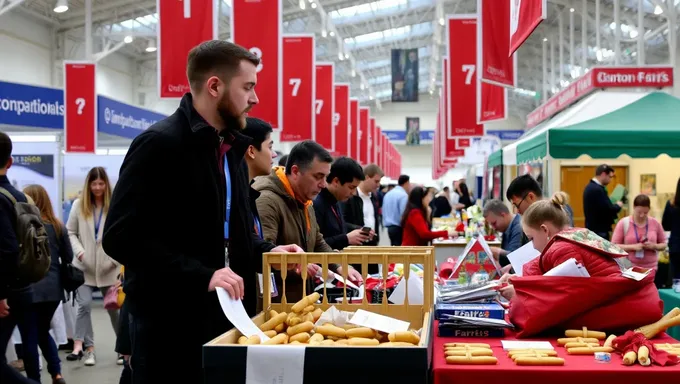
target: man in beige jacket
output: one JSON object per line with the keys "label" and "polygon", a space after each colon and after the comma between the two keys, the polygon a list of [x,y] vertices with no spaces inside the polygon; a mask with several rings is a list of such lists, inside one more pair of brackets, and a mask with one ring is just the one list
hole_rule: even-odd
{"label": "man in beige jacket", "polygon": [[[262,194],[256,201],[265,240],[277,244],[296,244],[308,252],[329,252],[334,251],[324,240],[317,223],[312,201],[326,186],[326,178],[330,172],[330,167],[333,160],[330,154],[316,142],[309,140],[295,145],[289,155],[285,169],[281,167],[275,168],[269,176],[259,179],[254,183],[253,188]],[[286,293],[287,301],[298,300],[302,297],[302,281],[300,276],[290,271],[286,280]],[[361,274],[352,268],[347,273],[351,280],[361,281]],[[342,266],[331,265],[330,269],[342,275]],[[278,288],[282,286],[280,275],[275,273]],[[310,272],[316,271],[312,266]]]}

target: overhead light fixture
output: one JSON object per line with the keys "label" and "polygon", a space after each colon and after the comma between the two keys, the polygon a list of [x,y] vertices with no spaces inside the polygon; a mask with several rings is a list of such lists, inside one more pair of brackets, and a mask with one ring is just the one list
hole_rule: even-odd
{"label": "overhead light fixture", "polygon": [[323,38],[327,37],[327,32],[324,28],[321,33]]}
{"label": "overhead light fixture", "polygon": [[299,6],[302,10],[306,9],[306,4],[304,0],[300,0],[299,2]]}
{"label": "overhead light fixture", "polygon": [[68,0],[58,0],[53,10],[56,13],[63,13],[67,11],[68,11],[69,7],[68,4]]}
{"label": "overhead light fixture", "polygon": [[356,72],[353,68],[351,71],[351,76],[354,77],[356,76]]}
{"label": "overhead light fixture", "polygon": [[549,40],[547,38],[543,38],[543,42],[547,42]]}
{"label": "overhead light fixture", "polygon": [[630,37],[634,39],[637,38],[638,34],[637,30],[633,29],[631,29],[630,32]]}
{"label": "overhead light fixture", "polygon": [[316,9],[317,8],[317,4],[315,3],[311,3],[311,7],[312,9]]}
{"label": "overhead light fixture", "polygon": [[439,19],[439,24],[443,26],[445,25],[445,20],[443,17]]}
{"label": "overhead light fixture", "polygon": [[349,59],[349,53],[345,53],[345,59]]}
{"label": "overhead light fixture", "polygon": [[153,40],[149,40],[147,46],[145,50],[150,53],[153,52],[157,51],[157,48]]}
{"label": "overhead light fixture", "polygon": [[330,31],[329,35],[332,37],[336,36],[334,35],[336,34],[332,31]]}
{"label": "overhead light fixture", "polygon": [[363,83],[360,84],[360,89],[363,90],[365,89],[365,87]]}
{"label": "overhead light fixture", "polygon": [[123,41],[127,44],[131,43],[133,41],[133,37],[131,36],[125,36],[124,40]]}
{"label": "overhead light fixture", "polygon": [[575,9],[574,8],[570,8],[570,12],[573,13],[575,12]]}
{"label": "overhead light fixture", "polygon": [[655,15],[659,15],[663,13],[663,9],[658,5],[656,5],[654,9],[654,13]]}
{"label": "overhead light fixture", "polygon": [[339,60],[344,60],[344,56],[341,51],[340,53],[339,51],[338,56]]}

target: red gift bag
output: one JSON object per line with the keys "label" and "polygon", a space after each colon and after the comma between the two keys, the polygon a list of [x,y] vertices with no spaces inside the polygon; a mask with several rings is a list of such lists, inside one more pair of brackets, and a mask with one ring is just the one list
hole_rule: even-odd
{"label": "red gift bag", "polygon": [[530,337],[545,331],[556,328],[569,329],[579,329],[584,326],[598,331],[613,332],[626,331],[655,322],[662,317],[663,303],[660,299],[654,283],[654,273],[651,273],[640,282],[620,276],[582,278],[578,277],[563,277],[535,276],[515,277],[511,279],[515,292],[510,308],[509,315],[510,320],[519,330],[517,337]]}

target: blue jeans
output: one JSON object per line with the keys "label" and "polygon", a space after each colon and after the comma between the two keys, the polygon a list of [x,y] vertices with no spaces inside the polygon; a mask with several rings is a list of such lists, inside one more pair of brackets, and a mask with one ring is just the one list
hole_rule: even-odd
{"label": "blue jeans", "polygon": [[[0,355],[0,383],[7,384],[13,384],[17,383],[26,384],[31,384],[40,383],[40,379],[38,345],[38,337],[36,315],[32,302],[32,290],[27,290],[23,292],[12,292],[8,298],[9,312],[9,316],[0,319],[0,350],[3,351]],[[11,367],[7,365],[5,354],[6,347],[11,339],[13,331],[16,326],[18,326],[22,338],[24,358],[24,365],[28,378],[22,375]]]}

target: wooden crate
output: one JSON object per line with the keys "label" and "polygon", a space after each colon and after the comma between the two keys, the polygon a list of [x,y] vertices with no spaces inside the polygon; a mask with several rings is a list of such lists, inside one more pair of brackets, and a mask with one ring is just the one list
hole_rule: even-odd
{"label": "wooden crate", "polygon": [[[343,289],[343,301],[333,305],[327,301],[324,287],[323,302],[315,305],[325,310],[332,305],[338,309],[351,312],[361,309],[410,322],[412,329],[423,329],[419,346],[394,348],[335,346],[306,346],[304,383],[317,383],[323,378],[324,383],[347,383],[346,375],[331,375],[327,374],[344,367],[352,369],[353,377],[360,377],[362,383],[383,380],[388,376],[401,378],[410,383],[426,383],[432,355],[433,322],[432,309],[434,298],[433,289],[424,289],[424,305],[410,305],[407,298],[403,305],[387,304],[385,290],[383,304],[370,304],[365,297],[361,303],[350,304],[347,299],[347,290]],[[400,247],[391,247],[390,251],[371,249],[378,252],[308,253],[268,253],[263,256],[264,275],[268,276],[274,265],[317,263],[326,271],[331,263],[341,264],[346,272],[349,264],[383,264],[383,281],[387,280],[388,264],[399,263],[404,264],[404,278],[409,279],[411,264],[422,264],[426,270],[434,271],[432,250],[420,249],[410,252]],[[248,347],[236,344],[241,332],[233,329],[204,345],[203,359],[206,383],[244,383]],[[287,301],[284,287],[280,303],[273,303],[267,294],[264,298],[264,311],[251,319],[259,326],[269,319],[268,311],[289,312],[294,304]],[[433,274],[427,272],[424,276],[424,287],[433,287]],[[263,279],[263,291],[267,293],[270,289],[270,279]],[[307,281],[307,268],[302,268],[303,281]],[[284,267],[281,273],[284,282],[288,271]],[[323,278],[328,276],[324,271]]]}

